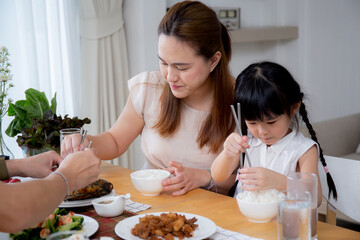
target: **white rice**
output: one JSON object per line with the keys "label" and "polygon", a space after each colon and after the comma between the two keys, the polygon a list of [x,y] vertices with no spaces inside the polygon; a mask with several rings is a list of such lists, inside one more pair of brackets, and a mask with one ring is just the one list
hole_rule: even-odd
{"label": "white rice", "polygon": [[144,178],[149,179],[162,178],[167,176],[168,174],[168,172],[161,170],[151,169],[147,169],[149,170],[141,170],[133,173],[133,177],[134,176],[138,178]]}
{"label": "white rice", "polygon": [[239,193],[237,197],[241,200],[248,202],[254,202],[261,203],[278,201],[278,196],[279,192],[271,189],[272,190],[253,191],[244,191],[240,193]]}

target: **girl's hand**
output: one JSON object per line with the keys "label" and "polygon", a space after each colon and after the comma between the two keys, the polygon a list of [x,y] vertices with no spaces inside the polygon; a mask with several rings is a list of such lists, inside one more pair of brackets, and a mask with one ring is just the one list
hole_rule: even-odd
{"label": "girl's hand", "polygon": [[240,170],[240,174],[238,178],[243,184],[242,189],[249,191],[254,191],[270,189],[275,189],[281,191],[286,189],[286,176],[266,168],[260,167],[253,167],[249,168],[244,168]]}
{"label": "girl's hand", "polygon": [[231,133],[227,138],[224,143],[224,153],[226,157],[234,157],[238,156],[240,152],[244,152],[245,150],[245,148],[249,148],[250,147],[248,143],[247,144],[248,138],[249,137],[245,136],[241,137],[238,133]]}
{"label": "girl's hand", "polygon": [[184,194],[191,190],[204,185],[210,181],[210,174],[208,171],[200,169],[183,167],[181,163],[174,161],[170,161],[169,163],[171,167],[165,169],[175,176],[174,177],[164,180],[162,183],[165,191],[172,191],[172,194],[175,196]]}

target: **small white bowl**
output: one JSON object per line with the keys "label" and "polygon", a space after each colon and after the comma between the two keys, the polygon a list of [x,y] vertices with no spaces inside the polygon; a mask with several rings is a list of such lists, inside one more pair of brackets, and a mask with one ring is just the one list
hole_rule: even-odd
{"label": "small white bowl", "polygon": [[278,202],[281,200],[282,196],[277,190],[271,189],[269,190],[250,192],[246,191],[239,193],[236,197],[237,202],[240,210],[243,215],[247,217],[249,221],[257,223],[264,223],[268,222],[277,215],[278,207]]}
{"label": "small white bowl", "polygon": [[131,179],[134,186],[140,193],[146,196],[155,196],[160,194],[163,190],[162,181],[168,178],[169,178],[170,174],[168,171],[159,169],[144,169],[146,170],[142,170],[136,171],[130,174]]}
{"label": "small white bowl", "polygon": [[130,199],[130,195],[129,193],[125,195],[103,197],[92,200],[92,203],[98,215],[105,217],[113,217],[121,215],[123,212],[125,207],[126,199]]}

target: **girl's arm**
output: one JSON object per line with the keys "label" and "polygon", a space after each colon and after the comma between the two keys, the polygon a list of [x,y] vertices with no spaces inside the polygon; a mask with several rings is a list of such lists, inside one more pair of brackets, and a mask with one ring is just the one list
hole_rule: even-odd
{"label": "girl's arm", "polygon": [[240,159],[240,153],[244,151],[244,148],[248,148],[249,146],[247,143],[248,137],[242,137],[237,133],[231,133],[225,141],[223,150],[214,161],[211,166],[212,176],[215,181],[221,182],[226,180],[233,172],[239,165]]}
{"label": "girl's arm", "polygon": [[236,168],[239,166],[240,157],[240,153],[235,156],[229,156],[225,153],[224,149],[217,157],[212,164],[211,169],[211,174],[214,180],[218,182],[222,182],[228,179]]}
{"label": "girl's arm", "polygon": [[317,175],[318,181],[318,206],[320,206],[322,199],[322,193],[321,184],[318,171],[318,151],[316,145],[314,145],[303,155],[301,157],[298,162],[299,170],[299,172],[309,173],[313,173]]}

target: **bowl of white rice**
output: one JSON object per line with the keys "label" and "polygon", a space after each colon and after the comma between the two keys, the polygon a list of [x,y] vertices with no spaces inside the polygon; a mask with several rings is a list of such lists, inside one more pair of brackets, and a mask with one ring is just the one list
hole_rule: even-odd
{"label": "bowl of white rice", "polygon": [[244,191],[239,193],[236,197],[237,202],[240,210],[243,215],[247,217],[249,221],[259,223],[263,223],[268,222],[277,215],[278,203],[284,196],[283,194],[274,189],[269,190],[255,191]]}
{"label": "bowl of white rice", "polygon": [[144,170],[139,170],[134,172],[130,174],[131,179],[134,186],[141,194],[148,196],[155,196],[160,194],[163,190],[162,181],[170,177],[170,172],[160,169],[146,169]]}

